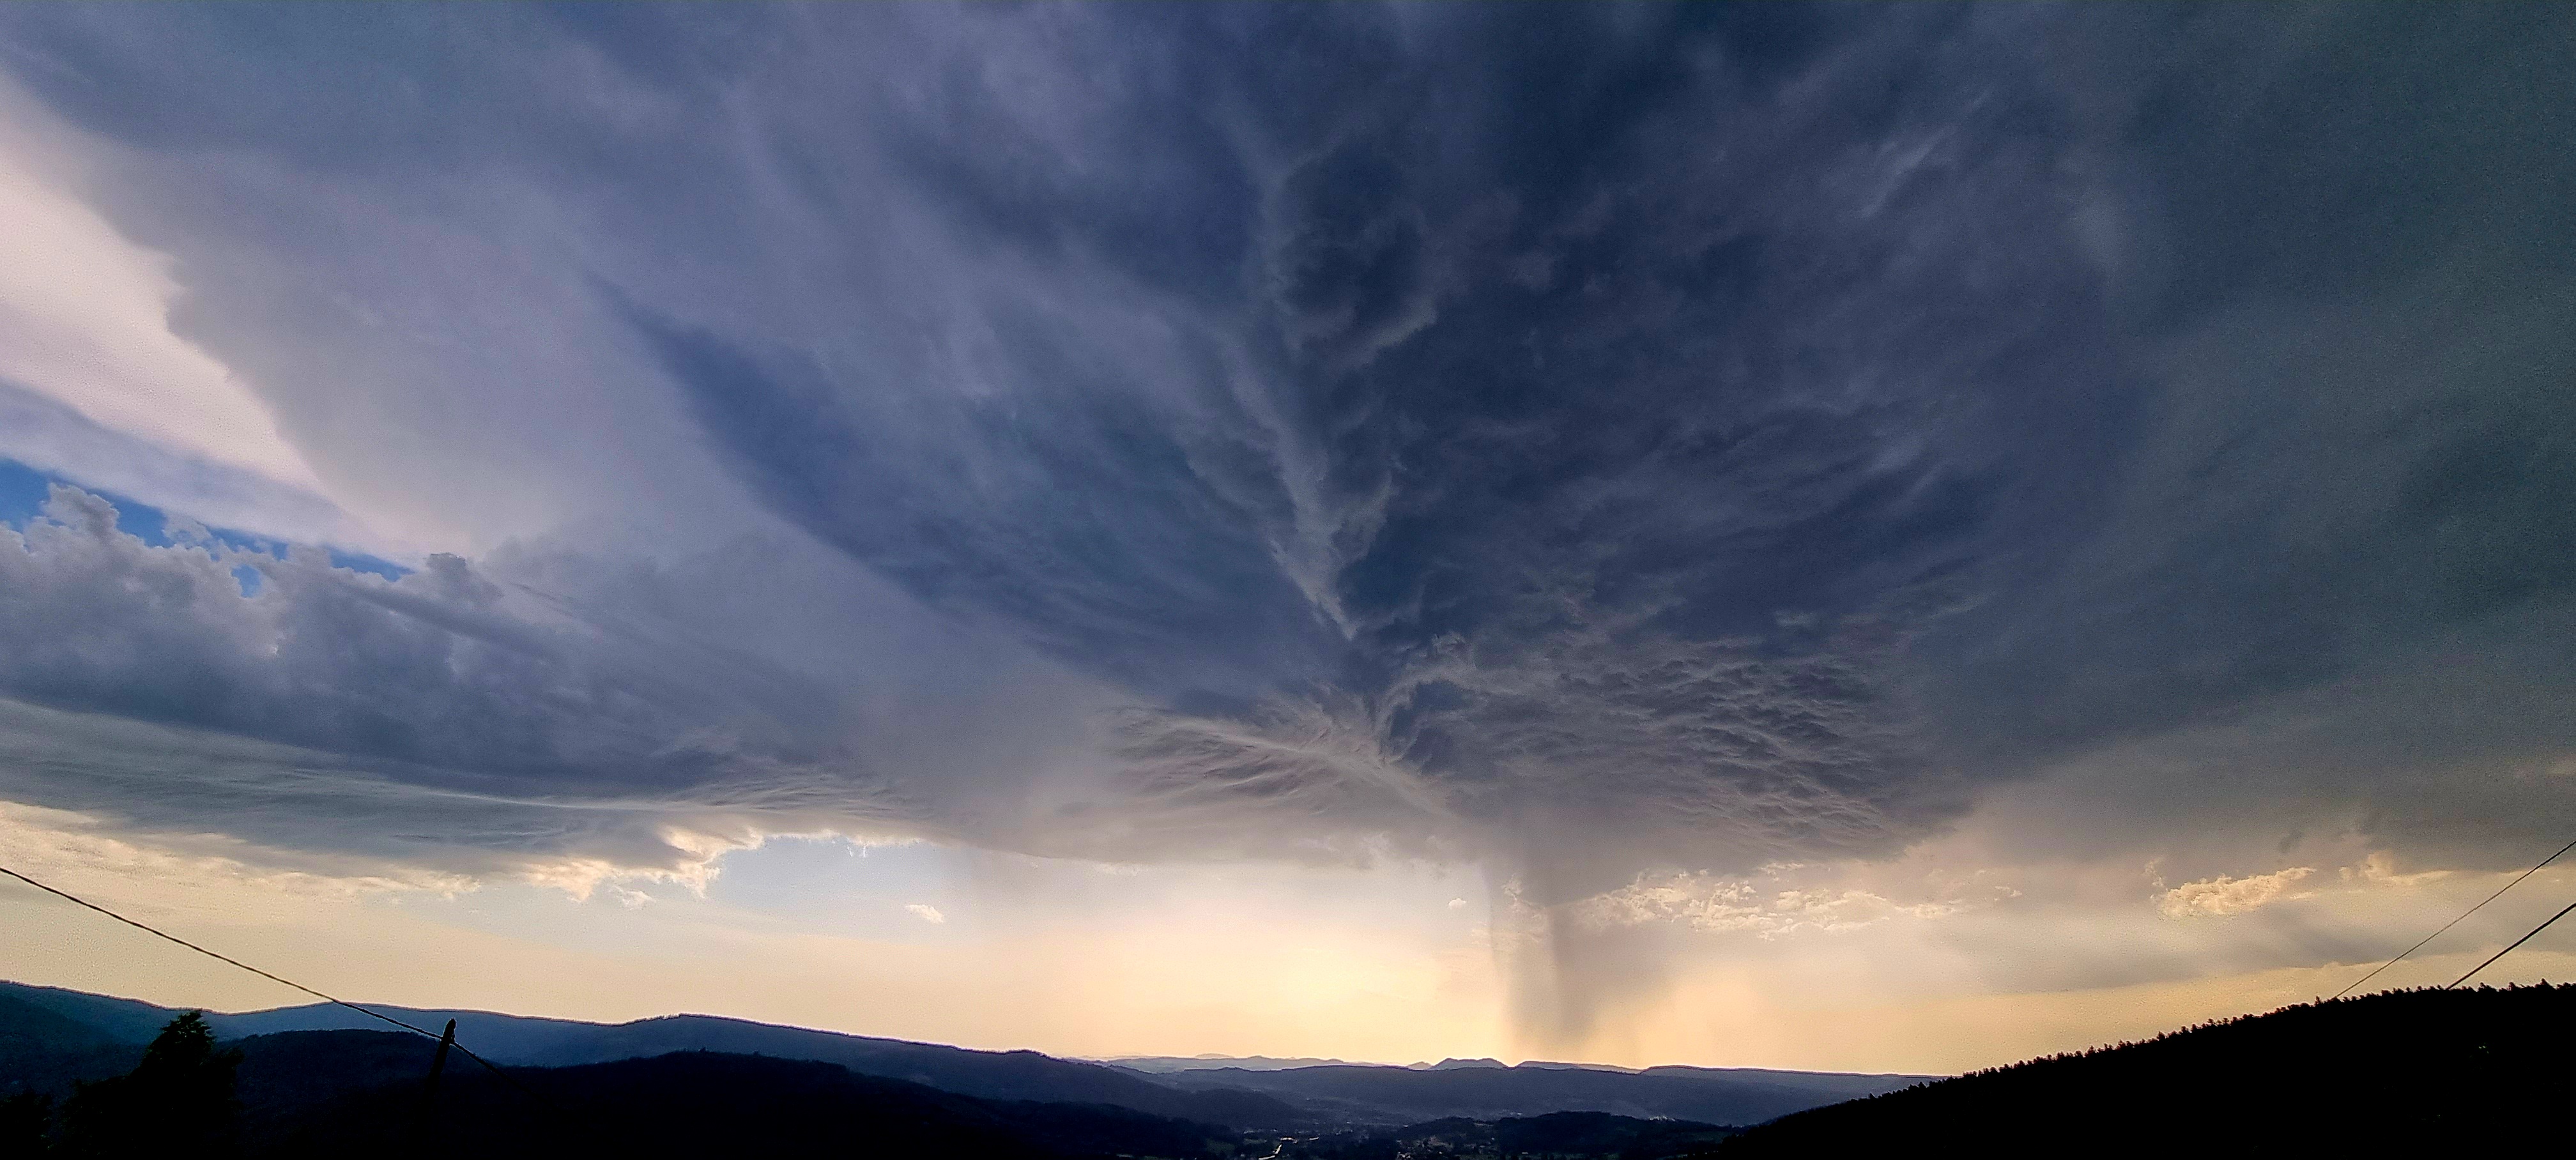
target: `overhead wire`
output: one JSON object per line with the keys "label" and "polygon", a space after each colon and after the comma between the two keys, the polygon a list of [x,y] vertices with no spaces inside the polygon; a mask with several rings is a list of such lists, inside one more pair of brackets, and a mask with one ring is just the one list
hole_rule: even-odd
{"label": "overhead wire", "polygon": [[2446,986],[2445,990],[2456,988],[2506,954],[2522,945],[2571,912],[2576,912],[2576,903],[2571,903],[2550,918]]}
{"label": "overhead wire", "polygon": [[[0,874],[170,942],[314,997],[435,1041],[445,1038],[441,1033],[433,1032],[383,1013],[339,998],[166,932],[33,878],[6,866],[0,866]],[[543,1103],[551,1103],[502,1068],[457,1042],[448,1040],[450,1046],[531,1098]]]}
{"label": "overhead wire", "polygon": [[2576,848],[2576,840],[2571,842],[2518,875],[2499,889],[2423,938],[2337,992],[2331,998],[2340,998],[2354,990],[2448,931],[2538,871]]}
{"label": "overhead wire", "polygon": [[[0,874],[159,938],[324,1001],[434,1041],[445,1039],[449,1046],[530,1097],[549,1103],[499,1066],[453,1039],[297,982],[138,921],[5,866],[0,866]],[[2336,993],[2335,998],[2342,997],[2444,933],[2560,857],[2576,849],[2576,841],[2571,841],[2444,925]],[[2575,910],[2576,902],[2570,904],[2445,987],[2454,989]]]}

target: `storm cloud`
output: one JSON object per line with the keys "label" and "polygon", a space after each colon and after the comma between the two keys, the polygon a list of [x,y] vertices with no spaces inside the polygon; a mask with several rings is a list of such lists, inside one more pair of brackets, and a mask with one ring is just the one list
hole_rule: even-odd
{"label": "storm cloud", "polygon": [[[1506,865],[1539,906],[1600,894],[1642,873],[1889,855],[2051,775],[2091,777],[2063,842],[2134,843],[2199,823],[2172,798],[2268,801],[2256,829],[2328,816],[2457,858],[2576,818],[2565,777],[2516,777],[2576,750],[2565,620],[2576,579],[2576,299],[2548,225],[2571,219],[2570,16],[2534,8],[1088,7],[19,9],[0,17],[10,77],[95,152],[100,209],[188,287],[173,325],[242,373],[342,507],[447,550],[399,580],[116,533],[95,496],[69,490],[0,548],[0,677],[17,710],[329,756],[313,774],[494,805],[302,827],[257,821],[248,788],[208,814],[292,848],[400,825],[404,844],[656,860],[638,834],[725,809],[735,826],[878,826],[1028,852],[1105,858],[1426,856]],[[11,795],[140,819],[214,775],[179,763],[149,781],[11,771]],[[2442,779],[2479,782],[2476,811],[2426,808]],[[679,562],[700,580],[651,590],[615,579]],[[794,575],[792,598],[745,597],[763,575]],[[612,805],[625,829],[548,820]]]}

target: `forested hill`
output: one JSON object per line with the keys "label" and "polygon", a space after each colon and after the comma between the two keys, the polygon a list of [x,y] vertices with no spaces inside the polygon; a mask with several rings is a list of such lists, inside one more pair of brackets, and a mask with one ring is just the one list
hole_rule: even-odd
{"label": "forested hill", "polygon": [[2347,1148],[2355,1155],[2456,1154],[2465,1146],[2516,1139],[2563,1138],[2567,1094],[2576,1088],[2576,986],[2542,985],[2501,989],[2403,991],[2301,1005],[2080,1053],[2043,1058],[1790,1115],[1730,1140],[1718,1154],[1725,1157],[1864,1155],[1875,1149],[1958,1148],[1985,1155],[2278,1151],[2306,1155]]}
{"label": "forested hill", "polygon": [[1932,1077],[1661,1067],[1635,1072],[1548,1064],[1492,1065],[1421,1069],[1353,1065],[1319,1066],[1263,1071],[1227,1069],[1170,1072],[1153,1078],[1176,1087],[1243,1090],[1279,1098],[1343,1124],[1409,1124],[1446,1118],[1492,1119],[1566,1111],[1604,1112],[1628,1117],[1677,1119],[1720,1124],[1753,1124],[1804,1109],[1902,1088]]}
{"label": "forested hill", "polygon": [[[254,1154],[288,1160],[417,1154],[493,1157],[780,1155],[1011,1157],[1033,1160],[1109,1160],[1114,1157],[1221,1158],[1241,1152],[1240,1137],[1228,1130],[1104,1105],[981,1100],[818,1062],[710,1052],[682,1052],[655,1057],[550,1069],[513,1069],[509,1083],[470,1067],[446,1078],[431,1116],[423,1116],[420,1083],[415,1078],[293,1106],[253,1129]],[[268,1037],[381,1037],[369,1032],[307,1032]]]}
{"label": "forested hill", "polygon": [[[1509,1068],[1493,1061],[1451,1061],[1434,1068],[1340,1065],[1251,1070],[1240,1066],[1161,1073],[1021,1051],[985,1051],[696,1015],[667,1016],[614,1025],[479,1012],[382,1006],[375,1009],[428,1029],[455,1018],[459,1042],[503,1065],[557,1067],[702,1051],[817,1061],[987,1100],[1106,1104],[1159,1116],[1244,1129],[1315,1132],[1364,1126],[1392,1127],[1445,1117],[1492,1118],[1578,1111],[1739,1124],[1903,1086],[1926,1077],[1664,1067],[1635,1071],[1537,1062]],[[0,981],[0,1096],[22,1090],[67,1096],[74,1081],[118,1074],[134,1066],[143,1046],[179,1011],[121,998]],[[216,1036],[227,1041],[278,1033],[384,1029],[383,1024],[353,1010],[322,1004],[237,1014],[208,1013],[204,1020]]]}

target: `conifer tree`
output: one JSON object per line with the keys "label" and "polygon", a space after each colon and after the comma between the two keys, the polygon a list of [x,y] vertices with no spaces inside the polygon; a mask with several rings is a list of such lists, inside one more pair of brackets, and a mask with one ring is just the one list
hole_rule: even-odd
{"label": "conifer tree", "polygon": [[79,1157],[228,1157],[236,1154],[238,1109],[234,1094],[235,1072],[241,1058],[239,1051],[217,1051],[213,1033],[200,1012],[191,1011],[174,1018],[153,1040],[137,1068],[129,1074],[79,1086],[64,1108],[66,1152]]}

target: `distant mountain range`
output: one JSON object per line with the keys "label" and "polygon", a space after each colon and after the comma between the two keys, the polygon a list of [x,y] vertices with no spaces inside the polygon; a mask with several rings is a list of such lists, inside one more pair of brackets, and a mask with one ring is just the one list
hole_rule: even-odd
{"label": "distant mountain range", "polygon": [[[430,1030],[457,1019],[459,1042],[499,1064],[560,1069],[697,1051],[834,1064],[856,1075],[901,1081],[973,1099],[1101,1105],[1182,1121],[1261,1131],[1302,1131],[1371,1126],[1390,1127],[1449,1117],[1487,1119],[1573,1111],[1746,1125],[1836,1101],[1903,1088],[1931,1077],[1668,1067],[1631,1071],[1582,1065],[1461,1060],[1409,1067],[1266,1059],[1243,1060],[1144,1058],[1107,1063],[1060,1059],[1029,1051],[994,1052],[797,1028],[703,1015],[681,1015],[609,1024],[499,1014],[370,1005],[396,1018]],[[72,1080],[115,1074],[131,1067],[142,1045],[179,1011],[141,1001],[0,981],[0,1095],[12,1090],[65,1091]],[[385,1025],[343,1007],[320,1004],[236,1014],[207,1013],[216,1035],[232,1040],[294,1032],[385,1031]]]}
{"label": "distant mountain range", "polygon": [[[990,1052],[693,1015],[672,1016],[612,1025],[481,1012],[369,1005],[396,1019],[435,1030],[456,1019],[459,1042],[498,1064],[553,1067],[610,1062],[684,1051],[715,1051],[837,1064],[857,1074],[896,1079],[976,1098],[1100,1104],[1201,1122],[1251,1126],[1306,1125],[1316,1118],[1272,1097],[1241,1090],[1178,1090],[1115,1068],[1054,1058],[1030,1051]],[[0,1053],[9,1050],[8,1027],[67,1021],[81,1029],[75,1038],[49,1032],[83,1058],[125,1059],[179,1011],[133,1000],[0,982]],[[339,1006],[320,1004],[237,1014],[207,1013],[216,1035],[227,1039],[305,1031],[386,1031],[386,1024]],[[13,1069],[9,1057],[0,1054],[0,1091]],[[49,1076],[69,1075],[67,1063],[55,1062],[42,1069]],[[108,1045],[122,1042],[133,1048],[120,1057]]]}
{"label": "distant mountain range", "polygon": [[[1178,1071],[1236,1069],[1251,1071],[1271,1071],[1320,1066],[1391,1066],[1357,1063],[1336,1058],[1247,1056],[1233,1057],[1210,1053],[1187,1057],[1149,1056],[1106,1057],[1094,1061],[1152,1074],[1164,1074]],[[1409,1070],[1453,1070],[1465,1068],[1504,1068],[1511,1066],[1490,1058],[1445,1058],[1436,1063],[1422,1062],[1400,1065]],[[1519,1066],[1542,1068],[1568,1068],[1633,1073],[1639,1070],[1611,1065],[1530,1061]]]}
{"label": "distant mountain range", "polygon": [[1306,1057],[1270,1057],[1264,1056],[1232,1057],[1209,1054],[1189,1057],[1135,1056],[1100,1058],[1094,1062],[1154,1075],[1179,1071],[1236,1068],[1249,1071],[1264,1071],[1313,1066],[1346,1065],[1348,1060]]}

